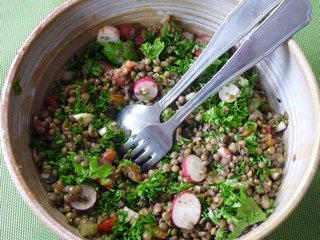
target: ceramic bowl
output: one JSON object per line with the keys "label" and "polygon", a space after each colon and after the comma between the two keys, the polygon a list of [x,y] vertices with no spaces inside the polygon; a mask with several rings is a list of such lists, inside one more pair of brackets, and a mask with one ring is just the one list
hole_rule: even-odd
{"label": "ceramic bowl", "polygon": [[[76,229],[67,224],[60,212],[49,205],[46,192],[40,181],[39,174],[32,159],[32,155],[28,145],[32,128],[31,121],[33,114],[39,112],[45,96],[53,81],[58,78],[67,61],[71,56],[89,43],[95,40],[98,29],[104,24],[117,25],[126,22],[139,22],[145,25],[157,24],[165,14],[170,14],[183,23],[186,28],[196,32],[214,33],[230,11],[236,6],[237,0],[177,0],[173,1],[167,0],[92,0],[88,1],[78,0],[71,0],[62,5],[52,13],[34,30],[18,53],[9,71],[3,90],[1,102],[1,140],[5,160],[11,175],[19,191],[27,203],[37,215],[41,219],[59,236],[63,239],[77,240],[81,238]],[[264,88],[273,107],[280,113],[288,111],[290,124],[285,134],[286,154],[285,175],[276,202],[276,210],[266,221],[245,235],[240,238],[255,240],[264,237],[281,224],[290,214],[294,210],[305,194],[316,172],[319,158],[320,133],[320,100],[318,87],[310,66],[295,41],[290,40],[257,66]],[[14,83],[18,78],[23,91],[18,97],[14,93]]]}

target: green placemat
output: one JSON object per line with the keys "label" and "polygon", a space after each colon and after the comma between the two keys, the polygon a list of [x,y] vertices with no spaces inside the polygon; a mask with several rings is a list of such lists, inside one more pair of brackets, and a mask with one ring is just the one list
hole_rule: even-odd
{"label": "green placemat", "polygon": [[[6,73],[18,49],[31,31],[43,18],[57,6],[63,2],[63,0],[0,0],[0,89],[1,91]],[[59,238],[48,229],[33,213],[26,205],[15,188],[6,168],[1,150],[0,151],[0,240],[59,240]],[[308,193],[302,202],[292,215],[273,233],[267,238],[271,240],[301,240],[313,240],[320,239],[320,173],[319,170]],[[320,11],[319,0],[312,0],[314,7],[312,23],[295,37],[299,44],[303,49],[317,76],[318,80],[320,79],[320,27],[319,29]]]}

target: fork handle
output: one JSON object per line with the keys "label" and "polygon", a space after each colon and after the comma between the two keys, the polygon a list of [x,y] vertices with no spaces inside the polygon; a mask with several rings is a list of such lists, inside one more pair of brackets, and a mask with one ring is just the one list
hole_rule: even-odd
{"label": "fork handle", "polygon": [[175,99],[179,97],[184,90],[214,61],[233,46],[260,21],[268,13],[283,0],[246,0],[241,2],[227,18],[222,26],[221,26],[197,60],[193,63],[189,69],[171,90],[160,100],[155,104],[163,110],[169,106]]}
{"label": "fork handle", "polygon": [[218,91],[221,87],[229,82],[242,73],[251,68],[272,52],[299,30],[310,22],[311,18],[311,5],[309,0],[286,0],[274,10],[272,14],[256,29],[253,32],[249,38],[244,42],[221,70],[190,100],[169,120],[174,126],[178,127],[187,116],[208,98]]}

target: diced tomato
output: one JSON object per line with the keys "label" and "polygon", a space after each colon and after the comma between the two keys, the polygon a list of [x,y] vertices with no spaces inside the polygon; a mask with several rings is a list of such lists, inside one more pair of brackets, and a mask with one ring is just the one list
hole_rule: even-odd
{"label": "diced tomato", "polygon": [[135,29],[133,25],[134,24],[129,23],[126,23],[119,25],[118,28],[120,32],[120,37],[122,40],[126,40],[131,39],[133,38],[135,33]]}
{"label": "diced tomato", "polygon": [[142,36],[138,36],[134,38],[134,42],[136,46],[140,47],[144,42],[144,38]]}
{"label": "diced tomato", "polygon": [[117,215],[115,215],[107,219],[98,225],[98,230],[99,232],[104,233],[106,234],[110,232],[114,226],[117,219]]}
{"label": "diced tomato", "polygon": [[45,101],[44,104],[44,105],[46,108],[50,106],[51,106],[57,109],[58,107],[59,109],[60,105],[56,98],[53,96],[48,96]]}
{"label": "diced tomato", "polygon": [[101,156],[99,160],[99,164],[101,165],[106,164],[112,164],[112,162],[116,159],[117,155],[117,152],[113,149],[109,149],[105,151]]}

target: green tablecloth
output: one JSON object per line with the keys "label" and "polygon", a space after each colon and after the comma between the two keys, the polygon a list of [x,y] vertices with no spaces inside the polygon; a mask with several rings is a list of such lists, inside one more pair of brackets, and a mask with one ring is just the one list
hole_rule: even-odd
{"label": "green tablecloth", "polygon": [[[0,0],[0,89],[2,88],[7,70],[18,49],[31,31],[44,17],[64,0]],[[0,151],[0,240],[58,240],[59,238],[48,229],[33,213],[26,205],[15,188],[4,163],[2,154]],[[284,224],[279,227],[276,231],[269,236],[269,239],[274,240],[278,239],[299,240],[311,240],[320,239],[320,172],[319,170],[308,193],[300,205]],[[304,51],[314,70],[319,81],[320,79],[320,21],[320,11],[319,0],[312,0],[314,6],[312,23],[295,37],[301,47]]]}

